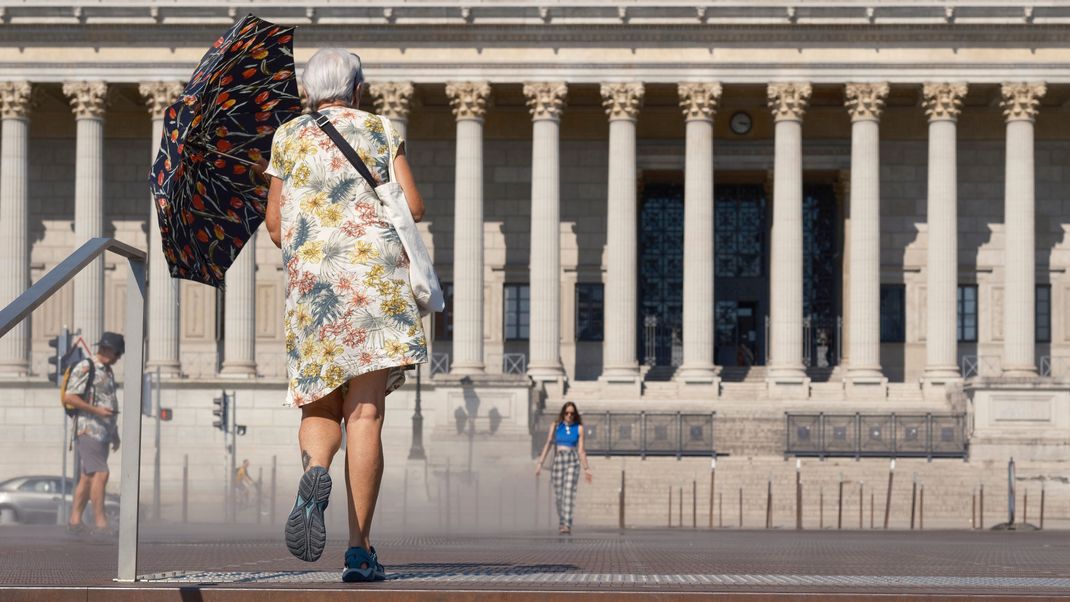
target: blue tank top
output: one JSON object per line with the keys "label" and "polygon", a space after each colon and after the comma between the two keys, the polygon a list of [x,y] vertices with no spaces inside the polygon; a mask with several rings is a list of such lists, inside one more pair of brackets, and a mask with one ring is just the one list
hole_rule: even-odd
{"label": "blue tank top", "polygon": [[566,425],[563,421],[557,425],[555,432],[555,444],[559,446],[577,447],[579,438],[579,429],[583,427],[578,424]]}

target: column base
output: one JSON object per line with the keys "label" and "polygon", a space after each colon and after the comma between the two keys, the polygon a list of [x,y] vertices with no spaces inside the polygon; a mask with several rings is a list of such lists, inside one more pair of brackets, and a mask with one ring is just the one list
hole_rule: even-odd
{"label": "column base", "polygon": [[951,385],[956,386],[962,383],[963,379],[959,371],[954,367],[946,367],[941,367],[927,368],[923,374],[921,381],[923,396],[926,400],[935,401],[941,401],[946,399],[947,393],[947,385]]}
{"label": "column base", "polygon": [[1036,378],[1038,375],[1038,371],[1035,366],[1027,365],[1023,365],[1019,366],[1004,366],[1000,375],[1005,378]]}
{"label": "column base", "polygon": [[888,394],[888,379],[878,371],[874,374],[872,370],[859,370],[856,374],[849,370],[844,379],[844,388],[846,397],[850,399],[886,399]]}
{"label": "column base", "polygon": [[486,373],[485,366],[482,362],[454,362],[450,367],[450,373],[463,376],[467,375],[469,376],[482,375]]}
{"label": "column base", "polygon": [[[182,378],[186,375],[182,373],[180,364],[177,362],[158,363],[146,362],[146,372],[155,374],[158,368],[161,379],[173,379]],[[255,364],[253,367],[255,372]]]}
{"label": "column base", "polygon": [[700,366],[690,366],[684,365],[679,368],[674,376],[674,380],[681,383],[686,384],[706,385],[719,384],[720,380],[719,376],[720,368],[712,364]]}
{"label": "column base", "polygon": [[796,399],[808,399],[810,395],[810,386],[811,380],[801,367],[771,367],[766,378],[766,383],[769,396],[775,399],[791,398]]}
{"label": "column base", "polygon": [[643,382],[638,365],[626,366],[606,367],[597,381],[608,387],[612,387],[623,392],[634,395],[637,400],[641,396]]}
{"label": "column base", "polygon": [[220,370],[219,375],[228,378],[239,378],[252,379],[257,377],[256,370],[256,363],[247,361],[230,361],[224,363]]}
{"label": "column base", "polygon": [[0,378],[21,378],[31,375],[29,364],[24,362],[13,362],[11,363],[0,364]]}
{"label": "column base", "polygon": [[563,370],[557,371],[545,368],[529,368],[528,375],[535,384],[536,388],[542,387],[550,398],[559,399],[564,397],[567,382],[567,378]]}

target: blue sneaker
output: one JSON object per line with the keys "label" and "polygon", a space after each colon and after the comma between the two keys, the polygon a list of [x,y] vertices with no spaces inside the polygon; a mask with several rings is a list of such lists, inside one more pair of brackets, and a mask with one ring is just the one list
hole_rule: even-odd
{"label": "blue sneaker", "polygon": [[299,483],[297,498],[294,506],[288,517],[285,528],[285,539],[288,550],[295,556],[308,562],[313,562],[319,559],[324,549],[326,541],[325,523],[323,514],[328,505],[332,482],[326,468],[313,466],[303,474]]}
{"label": "blue sneaker", "polygon": [[381,580],[376,578],[376,568],[378,565],[376,558],[360,547],[349,547],[345,554],[345,567],[342,573],[342,582],[367,582]]}
{"label": "blue sneaker", "polygon": [[373,581],[382,581],[386,579],[385,567],[379,562],[377,552],[374,546],[371,546],[371,556],[374,561],[374,565],[375,571],[373,577]]}

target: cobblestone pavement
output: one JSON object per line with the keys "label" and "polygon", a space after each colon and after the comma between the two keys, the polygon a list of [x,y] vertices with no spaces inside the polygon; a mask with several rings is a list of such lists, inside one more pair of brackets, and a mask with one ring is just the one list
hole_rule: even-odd
{"label": "cobblestone pavement", "polygon": [[[885,591],[934,594],[992,593],[1018,595],[1039,594],[1070,596],[1070,536],[1065,532],[1002,533],[958,531],[756,531],[666,529],[580,532],[568,538],[546,533],[382,535],[375,542],[391,576],[388,582],[358,587],[397,589],[588,591],[674,591],[875,593]],[[288,555],[279,534],[254,527],[192,526],[171,525],[143,528],[139,573],[155,585],[218,584],[239,587],[253,586],[319,588],[336,587],[346,542],[332,539],[320,561],[306,564]],[[108,586],[116,573],[116,542],[67,535],[60,527],[0,527],[0,583],[9,586]]]}

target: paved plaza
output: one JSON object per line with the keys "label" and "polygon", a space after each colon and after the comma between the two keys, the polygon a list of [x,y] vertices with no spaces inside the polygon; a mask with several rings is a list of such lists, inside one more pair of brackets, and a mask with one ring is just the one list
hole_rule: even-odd
{"label": "paved plaza", "polygon": [[[376,544],[388,568],[389,580],[376,584],[342,585],[338,579],[345,541],[332,538],[320,562],[307,564],[290,557],[276,533],[254,527],[211,526],[152,526],[143,531],[139,572],[145,583],[133,586],[147,591],[212,592],[251,590],[294,594],[357,588],[401,592],[482,592],[635,593],[818,594],[850,595],[892,593],[923,596],[987,594],[1009,599],[1033,596],[1070,597],[1070,539],[1065,532],[1002,533],[958,531],[875,531],[696,530],[688,529],[579,531],[571,537],[533,532],[486,535],[444,534],[383,534]],[[102,593],[115,589],[116,542],[68,536],[59,526],[0,528],[0,599],[26,599],[32,593]]]}

